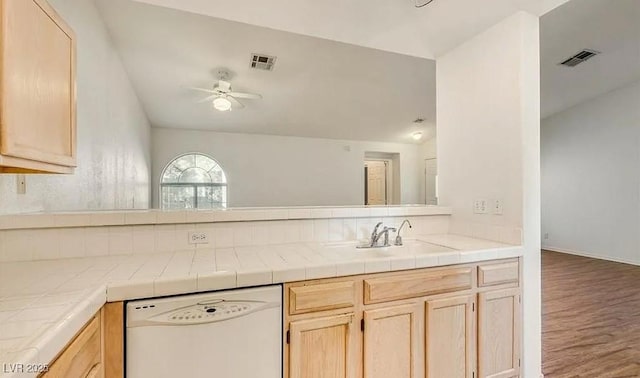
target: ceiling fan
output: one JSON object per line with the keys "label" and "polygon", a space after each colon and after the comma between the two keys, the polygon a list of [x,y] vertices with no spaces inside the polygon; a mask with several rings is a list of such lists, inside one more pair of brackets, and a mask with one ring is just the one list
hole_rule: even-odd
{"label": "ceiling fan", "polygon": [[234,92],[229,81],[230,73],[223,70],[218,72],[218,82],[214,85],[212,89],[193,87],[190,89],[208,93],[211,94],[210,95],[198,101],[199,103],[211,101],[215,109],[219,111],[229,111],[235,108],[244,108],[245,106],[237,99],[262,99],[262,96],[259,94],[238,92]]}

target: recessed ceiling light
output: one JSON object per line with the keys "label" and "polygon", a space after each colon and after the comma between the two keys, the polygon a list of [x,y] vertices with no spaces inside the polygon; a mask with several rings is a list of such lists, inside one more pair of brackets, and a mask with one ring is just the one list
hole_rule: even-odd
{"label": "recessed ceiling light", "polygon": [[415,132],[412,134],[412,138],[417,141],[421,140],[423,136],[423,133],[421,132]]}

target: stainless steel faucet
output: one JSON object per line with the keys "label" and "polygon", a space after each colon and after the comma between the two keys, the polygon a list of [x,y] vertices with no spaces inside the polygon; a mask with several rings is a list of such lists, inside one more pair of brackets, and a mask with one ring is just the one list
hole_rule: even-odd
{"label": "stainless steel faucet", "polygon": [[388,227],[384,227],[382,231],[378,232],[379,227],[383,224],[380,221],[374,228],[371,237],[370,248],[379,247],[378,243],[380,238],[384,235],[384,244],[381,246],[385,247],[389,246],[389,232],[395,232],[397,228]]}
{"label": "stainless steel faucet", "polygon": [[407,219],[405,219],[402,223],[397,232],[397,233],[394,244],[396,246],[401,246],[403,245],[403,241],[401,235],[401,231],[405,224],[405,223],[408,224],[409,228],[412,228],[412,226],[409,220]]}
{"label": "stainless steel faucet", "polygon": [[379,228],[379,227],[383,225],[383,222],[378,222],[375,226],[372,232],[370,240],[370,247],[374,247],[377,242],[378,238],[378,234],[377,232]]}

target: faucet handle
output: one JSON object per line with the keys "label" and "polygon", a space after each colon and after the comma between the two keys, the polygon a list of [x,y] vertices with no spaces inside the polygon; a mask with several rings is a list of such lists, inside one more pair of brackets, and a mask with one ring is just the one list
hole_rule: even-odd
{"label": "faucet handle", "polygon": [[384,246],[389,246],[389,232],[396,232],[397,230],[396,228],[390,227],[384,227],[383,232],[385,237],[384,242]]}

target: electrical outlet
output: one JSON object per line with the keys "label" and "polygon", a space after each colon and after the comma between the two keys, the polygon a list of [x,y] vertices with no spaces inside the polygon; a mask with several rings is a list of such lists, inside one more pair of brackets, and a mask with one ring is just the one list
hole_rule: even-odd
{"label": "electrical outlet", "polygon": [[473,209],[475,214],[487,214],[488,212],[488,201],[485,199],[477,199],[474,201],[474,205]]}
{"label": "electrical outlet", "polygon": [[544,233],[544,239],[547,240],[549,239],[549,234],[548,233]]}
{"label": "electrical outlet", "polygon": [[493,213],[497,215],[502,215],[503,213],[503,205],[501,200],[497,199],[493,201]]}
{"label": "electrical outlet", "polygon": [[23,174],[18,174],[16,178],[17,182],[17,194],[26,194],[26,176]]}
{"label": "electrical outlet", "polygon": [[189,244],[207,244],[209,243],[208,236],[206,232],[190,232],[189,235]]}

